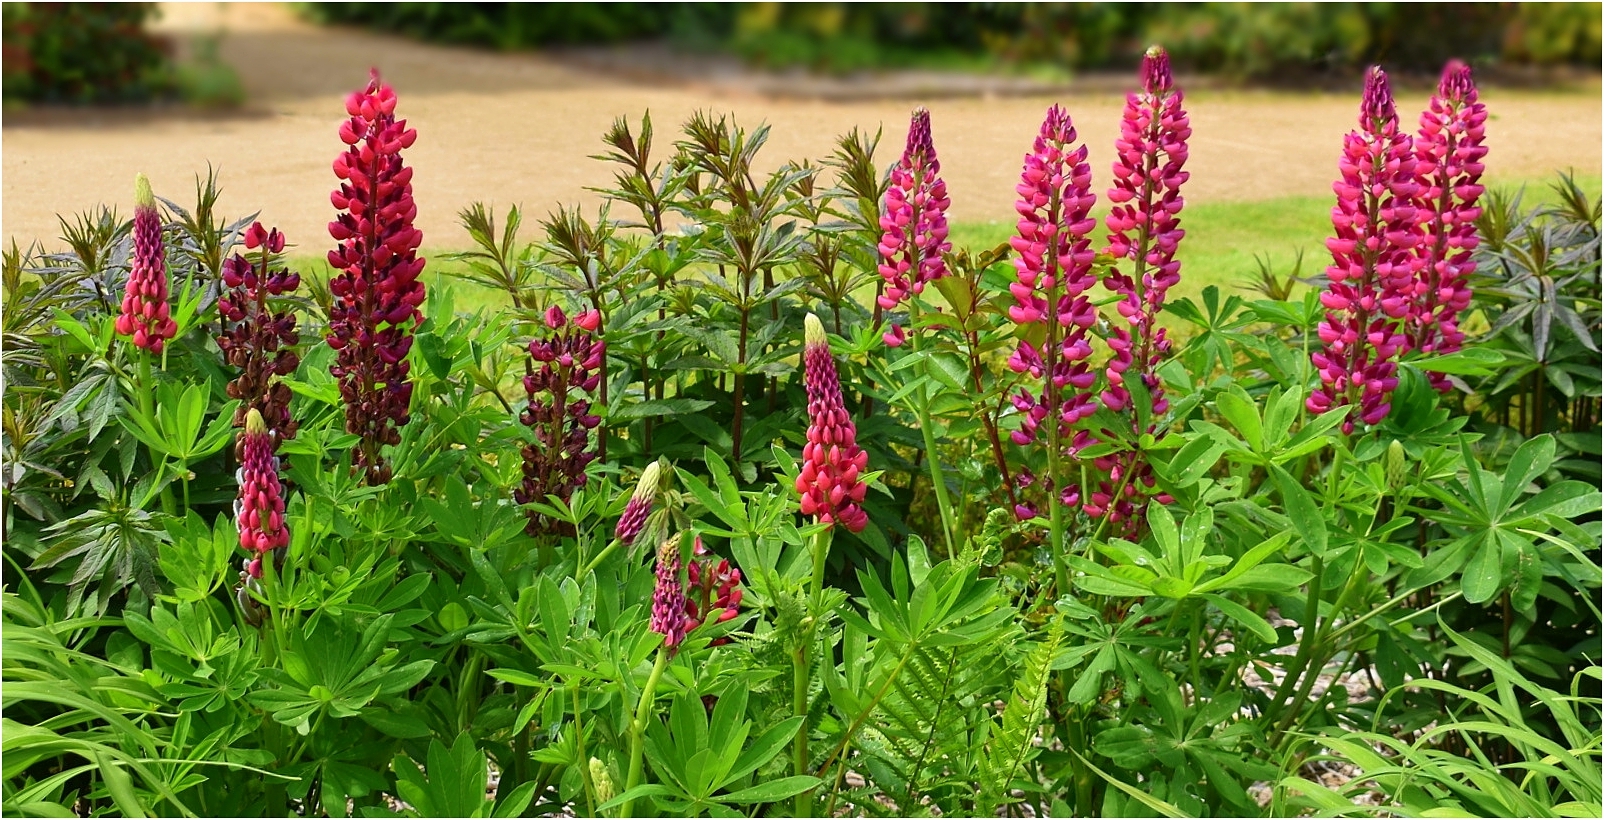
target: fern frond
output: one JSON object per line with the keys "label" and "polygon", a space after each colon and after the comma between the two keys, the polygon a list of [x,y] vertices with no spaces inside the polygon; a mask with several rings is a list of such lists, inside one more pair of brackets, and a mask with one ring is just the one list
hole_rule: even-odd
{"label": "fern frond", "polygon": [[1051,676],[1051,665],[1063,637],[1061,621],[1053,621],[1045,640],[1032,651],[1024,665],[1024,672],[1017,681],[1013,694],[1003,711],[1000,725],[993,734],[979,765],[983,790],[976,814],[994,815],[996,805],[1013,800],[1009,795],[1013,781],[1023,766],[1038,750],[1034,742],[1040,726],[1045,717],[1047,689]]}

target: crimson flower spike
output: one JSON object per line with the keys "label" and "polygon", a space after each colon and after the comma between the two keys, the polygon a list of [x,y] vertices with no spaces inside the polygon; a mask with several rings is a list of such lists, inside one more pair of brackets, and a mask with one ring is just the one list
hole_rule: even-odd
{"label": "crimson flower spike", "polygon": [[[1050,462],[1079,448],[1071,438],[1073,424],[1093,414],[1097,405],[1090,390],[1096,379],[1089,362],[1092,352],[1087,333],[1097,320],[1097,310],[1086,293],[1096,282],[1089,236],[1096,223],[1089,213],[1094,202],[1087,146],[1073,147],[1078,138],[1069,115],[1057,105],[1051,106],[1030,154],[1025,155],[1016,209],[1020,216],[1017,235],[1010,240],[1018,279],[1009,287],[1017,303],[1009,308],[1009,317],[1024,331],[1018,347],[1008,361],[1010,369],[1025,376],[1025,385],[1012,401],[1021,414],[1021,428],[1012,433],[1012,440],[1022,447],[1036,442],[1044,425],[1050,446],[1060,452],[1050,454]],[[1051,502],[1073,507],[1081,502],[1079,485],[1065,481],[1054,487],[1055,475],[1046,481],[1046,490],[1059,496]],[[1014,510],[1020,518],[1032,518],[1038,511],[1023,502]],[[1030,341],[1031,325],[1043,325],[1036,335],[1044,340],[1040,348]],[[1023,468],[1017,477],[1023,488],[1036,480]],[[1039,392],[1029,385],[1039,380]]]}
{"label": "crimson flower spike", "polygon": [[[892,311],[911,295],[921,294],[926,284],[947,275],[943,253],[950,250],[946,210],[950,203],[945,183],[939,176],[940,166],[933,144],[929,111],[921,106],[913,111],[904,155],[892,169],[880,220],[883,235],[878,248],[881,260],[877,269],[884,280],[884,290],[877,300],[879,308]],[[900,346],[906,337],[903,328],[895,324],[883,336],[889,346]]]}
{"label": "crimson flower spike", "polygon": [[1342,431],[1352,434],[1357,421],[1376,425],[1390,412],[1390,397],[1397,384],[1397,359],[1408,346],[1404,323],[1413,308],[1419,244],[1417,162],[1412,138],[1399,130],[1395,104],[1385,73],[1376,66],[1367,73],[1358,130],[1348,133],[1339,165],[1341,177],[1333,186],[1338,201],[1332,212],[1335,236],[1326,241],[1334,262],[1326,269],[1330,284],[1320,298],[1328,313],[1317,329],[1323,348],[1310,354],[1322,384],[1305,402],[1309,411],[1320,414],[1337,407],[1354,406],[1358,412],[1343,420]]}
{"label": "crimson flower spike", "polygon": [[868,518],[862,507],[867,487],[859,478],[867,468],[868,455],[855,443],[855,427],[845,407],[835,364],[822,323],[811,313],[805,318],[805,343],[803,358],[809,419],[801,469],[795,483],[802,513],[826,524],[841,524],[855,534],[866,528]]}
{"label": "crimson flower spike", "polygon": [[[1144,55],[1141,70],[1143,91],[1127,96],[1113,167],[1114,182],[1107,194],[1113,205],[1106,221],[1111,240],[1107,252],[1117,260],[1104,284],[1119,297],[1115,307],[1128,328],[1112,324],[1108,341],[1111,352],[1102,404],[1115,411],[1129,410],[1132,397],[1124,385],[1125,375],[1133,366],[1150,396],[1152,418],[1161,417],[1169,408],[1157,371],[1171,345],[1164,329],[1155,327],[1168,290],[1180,281],[1180,265],[1175,253],[1185,231],[1179,227],[1178,215],[1184,204],[1179,190],[1190,174],[1182,169],[1188,157],[1187,139],[1192,134],[1180,89],[1175,87],[1167,53],[1156,45]],[[1108,510],[1110,524],[1131,524],[1143,519],[1146,502],[1155,484],[1150,466],[1139,452],[1125,451],[1096,459],[1096,466],[1107,475],[1085,509],[1094,517]],[[1161,434],[1156,424],[1132,432]]]}
{"label": "crimson flower spike", "polygon": [[[605,353],[605,341],[596,337],[602,315],[596,310],[587,310],[570,319],[558,306],[552,305],[544,315],[545,334],[532,340],[527,347],[532,361],[523,382],[529,401],[520,416],[520,422],[533,429],[535,441],[522,449],[524,482],[514,491],[514,500],[521,505],[545,501],[550,494],[568,502],[575,489],[587,483],[586,467],[598,456],[593,450],[591,432],[600,424],[600,417],[591,412],[591,397],[596,395],[602,380],[600,369]],[[550,534],[573,535],[572,526],[549,518],[531,507],[526,530],[530,535]]]}
{"label": "crimson flower spike", "polygon": [[[1469,66],[1455,59],[1446,65],[1437,91],[1420,117],[1420,129],[1414,143],[1421,187],[1420,225],[1423,236],[1417,252],[1420,262],[1414,289],[1414,306],[1409,318],[1411,348],[1434,355],[1459,351],[1465,335],[1458,328],[1459,314],[1468,306],[1472,295],[1469,281],[1476,267],[1472,252],[1480,244],[1475,222],[1482,210],[1476,205],[1485,188],[1479,182],[1487,149],[1483,144],[1487,112],[1478,95]],[[1452,388],[1445,374],[1428,372],[1432,386],[1444,394]]]}
{"label": "crimson flower spike", "polygon": [[162,225],[148,177],[141,173],[136,176],[135,207],[133,230],[134,251],[130,274],[121,305],[121,312],[115,323],[117,333],[131,337],[135,345],[157,354],[162,352],[166,341],[176,336],[177,324],[170,318],[169,287],[162,235]]}
{"label": "crimson flower spike", "polygon": [[254,580],[262,577],[262,559],[270,552],[287,546],[289,542],[282,485],[279,478],[279,460],[274,453],[275,443],[260,413],[253,408],[247,414],[244,431],[240,437],[243,444],[241,464],[237,471],[238,493],[234,508],[240,546],[254,555],[246,564],[246,573]]}
{"label": "crimson flower spike", "polygon": [[414,329],[423,321],[419,308],[424,299],[424,286],[419,277],[426,261],[416,255],[423,235],[413,225],[417,211],[412,194],[412,169],[403,165],[400,151],[413,145],[418,134],[395,116],[396,94],[373,70],[367,89],[352,93],[345,102],[349,118],[340,125],[340,138],[348,147],[332,164],[341,186],[331,194],[331,202],[340,213],[328,229],[338,245],[327,257],[336,274],[330,281],[331,303],[328,343],[339,352],[331,373],[338,379],[346,410],[346,431],[362,437],[354,456],[354,465],[365,469],[370,484],[385,484],[393,473],[381,454],[381,446],[400,443],[399,427],[408,424],[412,387],[407,359]]}
{"label": "crimson flower spike", "polygon": [[[239,375],[227,384],[227,395],[242,400],[234,424],[242,427],[250,410],[259,410],[275,442],[293,439],[299,425],[289,414],[291,392],[287,384],[277,378],[294,372],[300,361],[293,347],[299,342],[294,312],[286,307],[274,312],[267,299],[293,293],[299,285],[299,274],[275,265],[285,246],[285,237],[276,229],[267,230],[257,221],[244,233],[245,249],[256,252],[251,260],[237,253],[224,262],[222,273],[225,290],[217,304],[224,326],[216,339],[227,363],[240,370]],[[243,459],[243,440],[236,446],[236,456]]]}

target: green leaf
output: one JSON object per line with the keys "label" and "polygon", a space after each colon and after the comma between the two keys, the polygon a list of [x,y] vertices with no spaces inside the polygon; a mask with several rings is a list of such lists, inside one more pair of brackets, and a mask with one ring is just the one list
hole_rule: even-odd
{"label": "green leaf", "polygon": [[107,790],[123,816],[130,817],[146,817],[150,816],[143,806],[134,790],[131,778],[121,768],[118,764],[109,760],[99,752],[94,752],[93,757]]}
{"label": "green leaf", "polygon": [[1495,516],[1500,516],[1511,508],[1516,500],[1531,481],[1546,472],[1552,465],[1555,448],[1555,439],[1547,434],[1525,441],[1510,458],[1493,510]]}
{"label": "green leaf", "polygon": [[1233,385],[1231,390],[1220,392],[1216,398],[1216,406],[1222,416],[1234,426],[1254,451],[1262,454],[1265,450],[1262,425],[1257,408],[1253,402],[1239,386]]}
{"label": "green leaf", "polygon": [[1461,586],[1466,601],[1473,604],[1481,604],[1495,597],[1502,585],[1502,551],[1497,541],[1486,543],[1473,553],[1463,572]]}
{"label": "green leaf", "polygon": [[1277,644],[1278,638],[1275,629],[1260,616],[1245,607],[1218,594],[1204,593],[1203,597],[1229,617],[1248,628],[1257,636],[1269,644]]}
{"label": "green leaf", "polygon": [[1315,502],[1313,495],[1278,464],[1270,464],[1269,469],[1286,506],[1287,514],[1293,527],[1310,551],[1316,554],[1323,554],[1327,549],[1328,537],[1325,518],[1321,509]]}
{"label": "green leaf", "polygon": [[819,778],[811,776],[789,776],[769,781],[744,789],[718,796],[716,799],[722,802],[746,804],[774,802],[794,796],[817,786],[822,782]]}

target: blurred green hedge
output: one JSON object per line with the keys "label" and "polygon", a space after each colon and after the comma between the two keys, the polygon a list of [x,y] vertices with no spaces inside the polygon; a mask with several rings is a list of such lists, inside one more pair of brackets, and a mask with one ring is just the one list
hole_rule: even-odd
{"label": "blurred green hedge", "polygon": [[1078,69],[1127,64],[1150,43],[1163,42],[1181,67],[1243,78],[1290,77],[1353,70],[1375,62],[1406,71],[1436,71],[1450,55],[1479,63],[1599,65],[1600,59],[1600,3],[1126,3],[968,3],[734,3],[515,4],[511,3],[304,4],[310,16],[324,21],[360,24],[448,42],[479,43],[507,49],[550,44],[605,43],[647,37],[666,37],[700,46],[716,45],[770,66],[805,65],[831,70],[978,59],[992,62],[1049,64]]}
{"label": "blurred green hedge", "polygon": [[120,102],[147,99],[159,92],[165,83],[167,57],[158,41],[146,32],[143,25],[155,11],[156,3],[45,3],[7,2],[0,9],[0,18],[3,22],[3,95],[8,100],[81,103]]}

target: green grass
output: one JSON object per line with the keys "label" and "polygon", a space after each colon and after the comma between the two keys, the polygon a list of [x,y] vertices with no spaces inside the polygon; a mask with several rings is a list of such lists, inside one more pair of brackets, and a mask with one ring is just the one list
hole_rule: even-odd
{"label": "green grass", "polygon": [[[1300,251],[1303,255],[1301,275],[1310,276],[1322,271],[1330,259],[1324,243],[1331,231],[1330,216],[1333,196],[1293,197],[1243,203],[1214,203],[1189,206],[1181,213],[1181,224],[1187,233],[1178,250],[1182,263],[1180,284],[1171,291],[1171,298],[1196,297],[1211,284],[1228,293],[1247,293],[1258,272],[1256,256],[1266,260],[1272,271],[1281,277],[1291,272]],[[504,294],[446,275],[461,265],[444,260],[445,254],[457,249],[425,248],[424,255],[430,260],[424,276],[426,288],[447,287],[454,289],[458,311],[474,312],[482,307],[496,309],[510,305]],[[954,223],[950,236],[955,248],[985,249],[1006,242],[1016,229],[1012,222]],[[1526,188],[1523,203],[1525,208],[1556,202],[1551,177],[1493,186],[1502,189]],[[319,279],[328,276],[329,264],[320,256],[296,254],[289,261],[294,268]],[[1593,199],[1599,197],[1604,184],[1599,175],[1577,176],[1577,180]],[[1094,240],[1094,248],[1104,245],[1106,233],[1100,226]],[[1106,213],[1106,205],[1095,212]]]}

